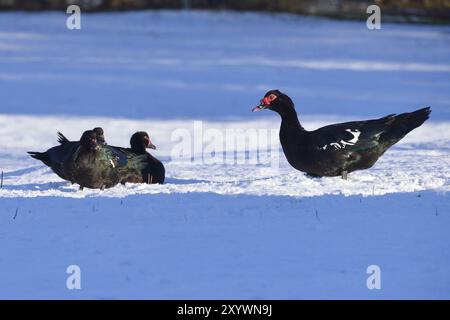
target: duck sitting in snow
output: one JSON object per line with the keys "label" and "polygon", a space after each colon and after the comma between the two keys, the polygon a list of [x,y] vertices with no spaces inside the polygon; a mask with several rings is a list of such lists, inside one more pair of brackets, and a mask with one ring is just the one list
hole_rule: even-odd
{"label": "duck sitting in snow", "polygon": [[157,159],[147,152],[147,149],[151,149],[155,150],[156,146],[152,143],[149,136],[147,132],[141,131],[133,134],[130,140],[130,144],[131,148],[124,149],[128,152],[135,155],[144,157],[142,161],[145,162],[145,166],[143,166],[142,170],[136,175],[130,175],[121,181],[123,183],[127,182],[136,183],[159,184],[163,184],[165,179],[165,168],[161,161]]}
{"label": "duck sitting in snow", "polygon": [[146,157],[142,156],[129,157],[129,155],[120,148],[112,147],[98,142],[96,130],[89,130],[84,132],[79,141],[70,141],[60,133],[58,139],[62,145],[51,148],[45,152],[28,152],[32,157],[41,161],[48,166],[59,176],[64,179],[80,185],[80,189],[87,188],[97,188],[101,189],[113,187],[124,179],[136,172],[140,172],[147,164]]}
{"label": "duck sitting in snow", "polygon": [[400,140],[411,131],[421,125],[428,119],[431,112],[430,108],[424,108],[413,112],[396,115],[392,114],[379,119],[363,121],[356,121],[326,126],[313,131],[307,131],[301,125],[298,119],[294,104],[290,98],[278,90],[270,90],[252,111],[267,109],[277,112],[281,116],[280,141],[285,155],[289,163],[296,169],[315,177],[330,176],[341,176],[345,180],[349,172],[365,169],[372,167],[379,158],[389,148]]}
{"label": "duck sitting in snow", "polygon": [[[156,149],[156,147],[151,141],[148,132],[140,131],[133,134],[130,140],[130,148],[125,148],[112,146],[108,146],[118,152],[126,155],[128,161],[136,163],[136,161],[132,161],[132,158],[139,157],[139,167],[135,171],[131,168],[124,173],[120,180],[122,184],[127,182],[132,183],[163,184],[165,179],[165,168],[161,161],[157,159],[147,152],[147,149]],[[92,130],[97,134],[97,143],[99,142],[98,137],[101,136],[100,144],[105,145],[104,132],[102,128],[98,127]],[[77,143],[70,141],[60,132],[58,132],[58,141],[62,145]]]}

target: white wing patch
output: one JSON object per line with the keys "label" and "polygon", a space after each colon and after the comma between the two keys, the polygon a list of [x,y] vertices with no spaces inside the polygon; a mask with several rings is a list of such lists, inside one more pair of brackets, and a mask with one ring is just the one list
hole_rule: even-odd
{"label": "white wing patch", "polygon": [[358,141],[361,133],[359,130],[353,129],[348,129],[344,130],[352,134],[353,136],[353,138],[349,140],[345,141],[346,140],[339,140],[341,141],[331,143],[320,148],[321,150],[325,150],[329,147],[333,147],[336,150],[343,149],[348,145],[355,145]]}
{"label": "white wing patch", "polygon": [[115,164],[114,164],[113,160],[110,160],[110,162],[113,168],[115,168]]}

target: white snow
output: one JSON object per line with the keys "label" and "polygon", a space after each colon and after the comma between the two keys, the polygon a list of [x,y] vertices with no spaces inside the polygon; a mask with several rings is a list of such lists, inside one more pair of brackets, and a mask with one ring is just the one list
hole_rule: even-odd
{"label": "white snow", "polygon": [[[413,131],[394,148],[387,152],[372,169],[351,174],[348,182],[338,178],[312,179],[290,167],[280,149],[279,166],[273,166],[270,158],[262,158],[258,164],[250,164],[243,150],[239,150],[235,163],[239,158],[243,164],[225,165],[222,160],[212,164],[183,161],[171,158],[171,151],[179,141],[173,141],[171,133],[181,129],[188,131],[193,139],[204,141],[208,129],[213,128],[223,132],[229,129],[272,129],[278,132],[280,119],[243,121],[203,121],[203,137],[194,136],[194,121],[115,119],[109,118],[40,116],[38,117],[1,115],[0,120],[0,145],[11,145],[10,141],[17,141],[14,145],[1,152],[0,155],[5,169],[4,188],[0,190],[0,195],[6,197],[25,197],[50,196],[84,198],[93,196],[108,197],[124,197],[136,194],[209,192],[220,194],[269,195],[286,196],[320,196],[334,194],[371,196],[384,194],[430,190],[441,192],[449,191],[450,163],[450,134],[450,122],[427,123],[418,130]],[[152,140],[159,148],[152,154],[164,160],[168,177],[167,184],[159,186],[130,184],[107,190],[87,190],[83,192],[77,192],[78,186],[63,181],[41,163],[29,157],[25,151],[43,151],[56,144],[56,131],[60,130],[70,138],[77,139],[82,131],[100,125],[105,129],[108,144],[128,146],[131,133],[147,127]],[[320,116],[306,117],[304,123],[306,127],[315,128],[328,124],[319,120]],[[268,147],[267,144],[259,147],[263,156]],[[278,138],[273,148],[279,149]],[[225,150],[226,145],[224,136],[224,142],[221,150]],[[337,122],[345,119],[333,118]]]}
{"label": "white snow", "polygon": [[[381,31],[366,30],[364,22],[346,22],[286,15],[164,11],[82,15],[82,31],[67,31],[64,13],[0,13],[0,167],[4,172],[4,185],[0,192],[0,298],[166,298],[171,299],[252,298],[256,299],[301,298],[450,298],[450,232],[450,90],[450,28],[445,26],[421,26],[384,24]],[[431,119],[387,152],[372,169],[351,173],[347,182],[339,178],[312,179],[291,168],[284,158],[277,139],[262,139],[258,163],[249,162],[248,153],[256,150],[237,147],[237,164],[191,162],[171,158],[177,142],[172,133],[182,130],[190,134],[195,157],[208,146],[208,134],[222,134],[219,151],[230,152],[227,129],[278,133],[280,118],[268,110],[254,114],[250,112],[267,90],[277,88],[293,97],[303,126],[309,130],[337,122],[368,119],[432,106]],[[78,139],[83,130],[102,125],[108,144],[126,146],[133,131],[146,130],[158,149],[153,152],[166,165],[167,183],[163,185],[128,184],[110,189],[78,191],[78,187],[60,179],[37,160],[30,158],[25,151],[43,151],[56,144],[56,131],[61,131],[71,139]],[[66,268],[74,263],[82,269],[82,289],[71,291],[66,289]],[[366,268],[374,263],[382,269],[382,290],[368,290]],[[197,135],[195,127],[202,120],[203,134]],[[267,155],[270,148],[278,159]]]}

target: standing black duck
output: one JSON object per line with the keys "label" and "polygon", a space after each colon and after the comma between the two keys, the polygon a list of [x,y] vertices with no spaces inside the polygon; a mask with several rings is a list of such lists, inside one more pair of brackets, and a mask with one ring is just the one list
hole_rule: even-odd
{"label": "standing black duck", "polygon": [[267,109],[277,112],[281,117],[280,140],[284,153],[289,163],[296,169],[315,177],[330,176],[342,176],[345,180],[349,172],[371,168],[379,158],[389,148],[400,140],[411,131],[421,125],[428,119],[431,112],[430,108],[424,108],[410,113],[392,114],[379,119],[363,121],[356,121],[330,125],[311,131],[304,130],[299,121],[292,100],[286,95],[277,90],[270,90],[252,111]]}

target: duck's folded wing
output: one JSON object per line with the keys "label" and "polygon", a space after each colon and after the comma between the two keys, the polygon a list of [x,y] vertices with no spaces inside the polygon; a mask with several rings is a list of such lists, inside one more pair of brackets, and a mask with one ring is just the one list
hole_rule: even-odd
{"label": "duck's folded wing", "polygon": [[117,147],[108,145],[104,145],[102,146],[101,147],[101,160],[110,163],[112,167],[126,167],[128,162],[129,156],[125,148]]}
{"label": "duck's folded wing", "polygon": [[68,158],[72,157],[75,152],[79,146],[79,143],[73,142],[71,142],[66,144],[53,147],[48,150],[47,149],[46,156],[48,160],[48,162],[52,164],[51,165],[47,164],[47,165],[52,166],[61,166]]}
{"label": "duck's folded wing", "polygon": [[148,165],[148,154],[139,155],[134,153],[130,149],[126,148],[112,146],[108,145],[101,146],[105,151],[106,156],[105,160],[109,162],[120,171],[127,170],[141,170]]}
{"label": "duck's folded wing", "polygon": [[351,122],[332,125],[321,128],[315,131],[311,132],[314,148],[323,151],[334,151],[339,150],[354,151],[368,149],[375,147],[379,144],[379,137],[386,130],[386,126],[382,123],[375,121],[360,121],[358,122]]}

